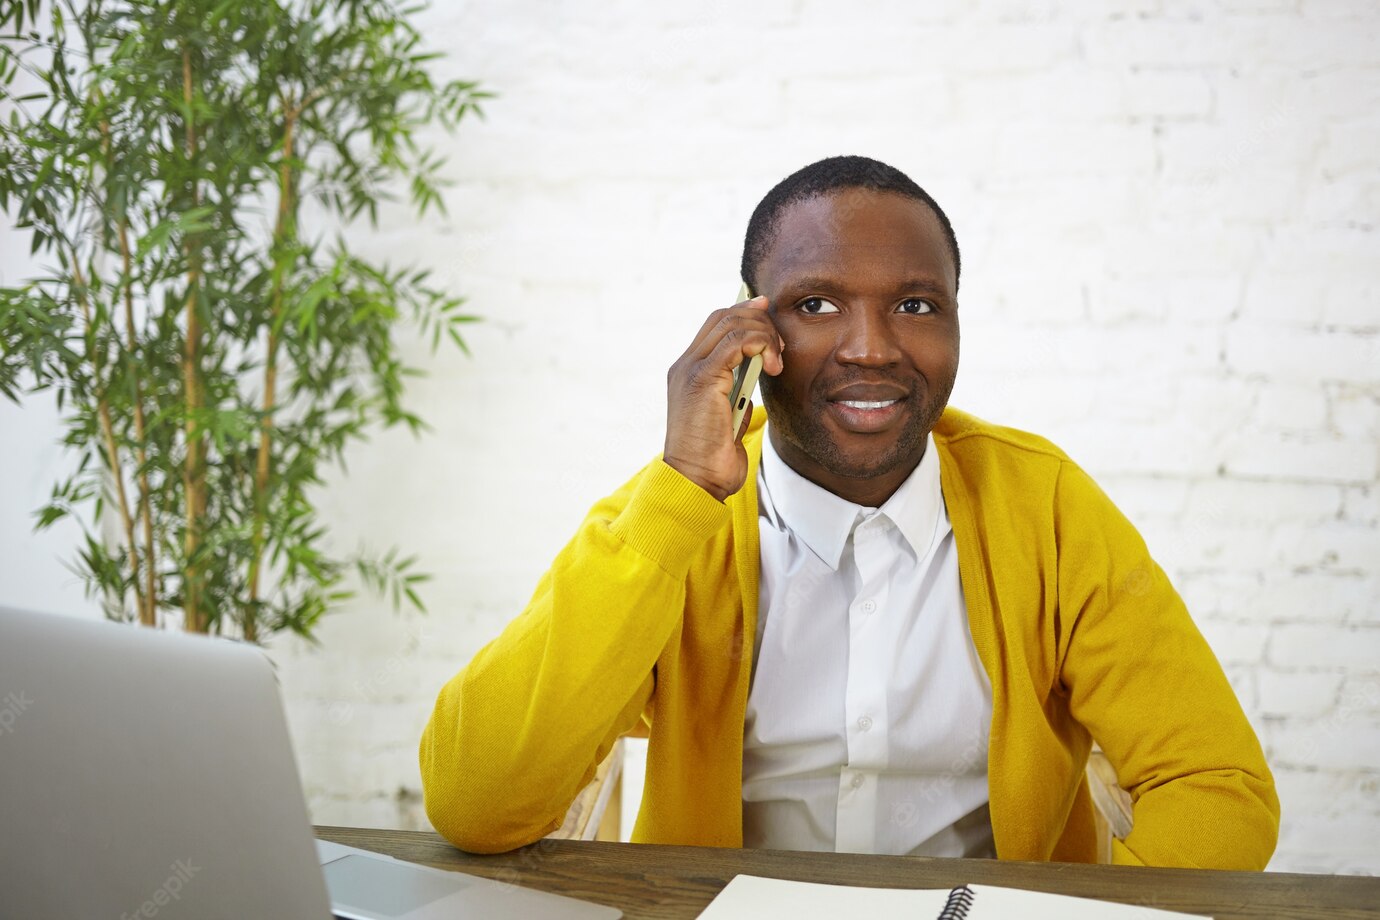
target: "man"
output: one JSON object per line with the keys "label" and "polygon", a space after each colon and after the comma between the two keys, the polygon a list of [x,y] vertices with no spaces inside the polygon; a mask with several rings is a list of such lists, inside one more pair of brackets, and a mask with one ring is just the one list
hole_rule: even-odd
{"label": "man", "polygon": [[[552,832],[618,736],[632,731],[649,735],[646,785],[633,840],[644,842],[1075,861],[1095,860],[1094,815],[1083,768],[1095,738],[1135,800],[1132,833],[1112,846],[1115,863],[1262,869],[1277,841],[1278,799],[1259,745],[1213,654],[1134,528],[1080,468],[1048,441],[946,408],[958,365],[959,250],[947,217],[925,192],[893,167],[857,156],[819,161],[782,181],[758,206],[749,223],[741,271],[757,298],[711,314],[669,374],[665,450],[618,491],[598,503],[540,582],[526,610],[442,690],[420,747],[428,816],[462,850],[507,851]],[[733,368],[755,353],[764,354],[763,403],[733,433],[728,398]]]}

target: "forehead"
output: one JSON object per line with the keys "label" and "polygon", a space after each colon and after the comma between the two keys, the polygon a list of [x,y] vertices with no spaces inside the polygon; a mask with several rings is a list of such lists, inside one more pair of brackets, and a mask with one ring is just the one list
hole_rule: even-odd
{"label": "forehead", "polygon": [[956,288],[955,268],[944,233],[936,213],[924,202],[893,192],[854,188],[828,193],[788,205],[782,214],[774,242],[764,256],[760,269],[764,282],[779,286],[800,275],[844,277],[929,277],[952,294]]}

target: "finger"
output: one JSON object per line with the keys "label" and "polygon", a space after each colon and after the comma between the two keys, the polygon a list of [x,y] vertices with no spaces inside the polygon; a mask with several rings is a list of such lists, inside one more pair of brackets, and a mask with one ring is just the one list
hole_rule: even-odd
{"label": "finger", "polygon": [[708,337],[711,332],[723,319],[728,310],[716,310],[711,312],[694,337],[690,345],[686,350],[685,355],[699,355],[702,342]]}
{"label": "finger", "polygon": [[729,308],[724,308],[711,312],[693,339],[690,347],[686,353],[694,353],[699,357],[710,349],[700,347],[711,331],[735,311],[741,312],[750,308],[764,310],[766,306],[756,307],[758,303],[766,305],[766,297],[760,296],[735,304]]}
{"label": "finger", "polygon": [[769,356],[764,356],[763,367],[763,371],[772,376],[778,375],[784,371],[784,352],[786,348],[785,340],[778,333],[776,338],[775,361],[773,362]]}
{"label": "finger", "polygon": [[769,375],[774,376],[778,375],[784,371],[784,359],[785,341],[772,320],[766,330],[768,337],[767,346],[761,349],[755,348],[748,352],[748,356],[761,353],[763,357],[762,370]]}
{"label": "finger", "polygon": [[700,352],[689,357],[699,363],[708,363],[717,368],[722,366],[733,367],[754,354],[762,354],[762,367],[769,374],[780,374],[782,366],[781,350],[786,345],[770,316],[752,310],[752,317],[741,314],[726,317],[700,346]]}
{"label": "finger", "polygon": [[[784,371],[784,362],[783,355],[786,345],[784,338],[777,331],[778,356],[779,360],[775,365],[768,359],[764,357],[764,370],[769,374],[774,376]],[[770,312],[770,304],[765,295],[759,295],[750,301],[746,302],[749,308],[762,310],[772,322],[772,330],[776,331],[774,318]]]}
{"label": "finger", "polygon": [[728,331],[711,352],[701,360],[700,366],[715,374],[726,375],[750,357],[762,354],[764,368],[780,366],[779,344],[775,333],[758,328],[744,329],[740,327]]}
{"label": "finger", "polygon": [[754,409],[754,404],[752,400],[749,400],[745,409],[743,418],[740,424],[739,429],[735,436],[735,442],[740,441],[745,435],[750,426]]}
{"label": "finger", "polygon": [[719,342],[720,338],[739,327],[745,326],[762,330],[776,331],[776,324],[765,310],[753,308],[749,306],[732,306],[725,310],[715,310],[689,351],[701,359],[711,352]]}

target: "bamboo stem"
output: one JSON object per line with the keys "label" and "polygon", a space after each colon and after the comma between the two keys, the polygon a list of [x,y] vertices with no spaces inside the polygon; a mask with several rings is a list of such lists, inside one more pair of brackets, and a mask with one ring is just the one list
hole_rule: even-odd
{"label": "bamboo stem", "polygon": [[144,600],[139,587],[139,564],[132,517],[130,511],[116,442],[107,399],[102,388],[100,351],[95,342],[95,332],[91,310],[87,295],[88,286],[80,266],[75,250],[69,250],[72,274],[77,287],[77,297],[88,333],[91,337],[90,354],[97,393],[97,412],[108,463],[114,482],[122,523],[124,528],[136,606],[143,618]]}
{"label": "bamboo stem", "polygon": [[[140,607],[140,619],[143,626],[155,626],[157,606],[156,563],[151,514],[151,496],[146,465],[146,419],[143,405],[142,382],[136,374],[134,381],[134,414],[139,490],[138,504],[144,539],[144,573],[145,577],[144,600]],[[118,222],[118,237],[125,281],[123,295],[128,354],[133,358],[137,350],[133,305],[132,259],[128,233],[128,217],[122,214]],[[107,158],[112,156],[108,121],[102,121],[100,126]]]}
{"label": "bamboo stem", "polygon": [[[265,369],[261,436],[257,453],[254,498],[253,548],[250,569],[249,603],[244,613],[244,634],[247,641],[257,641],[257,607],[264,543],[264,530],[267,513],[267,490],[271,455],[272,413],[276,407],[278,324],[282,308],[283,286],[283,268],[275,265]],[[288,232],[292,211],[292,183],[291,160],[294,154],[294,135],[295,119],[300,109],[289,109],[284,98],[285,123],[280,170],[280,198],[274,233],[274,250],[281,246]]]}
{"label": "bamboo stem", "polygon": [[[140,514],[144,538],[145,584],[142,623],[147,626],[155,626],[157,618],[156,560],[151,511],[152,498],[146,466],[146,419],[143,405],[142,382],[135,376],[134,415],[137,452]],[[119,238],[125,274],[127,279],[124,299],[128,349],[132,357],[136,353],[137,345],[134,323],[130,249],[126,221],[122,219],[119,226]]]}
{"label": "bamboo stem", "polygon": [[[182,368],[186,408],[185,434],[187,449],[183,472],[186,507],[184,590],[185,630],[205,633],[209,625],[202,609],[200,566],[193,559],[200,546],[200,525],[205,506],[204,488],[205,484],[204,439],[198,428],[195,417],[203,402],[199,379],[201,329],[197,312],[197,296],[200,268],[194,239],[189,239],[186,244],[188,261],[187,293],[185,307],[187,329]],[[190,50],[185,45],[182,50],[183,76],[183,98],[187,108],[185,132],[186,153],[189,166],[194,162],[197,140],[192,108],[192,74]],[[199,184],[192,179],[192,206],[199,206]]]}

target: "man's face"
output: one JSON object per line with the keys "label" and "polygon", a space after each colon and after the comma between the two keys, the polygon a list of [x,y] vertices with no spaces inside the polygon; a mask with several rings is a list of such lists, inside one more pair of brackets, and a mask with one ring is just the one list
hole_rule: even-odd
{"label": "man's face", "polygon": [[769,298],[770,313],[785,344],[784,371],[776,377],[763,376],[761,386],[775,449],[794,470],[824,488],[860,504],[877,506],[905,480],[924,454],[925,438],[946,406],[957,372],[959,345],[955,267],[937,216],[925,203],[891,192],[847,188],[788,206],[776,240],[757,270],[758,291]]}

